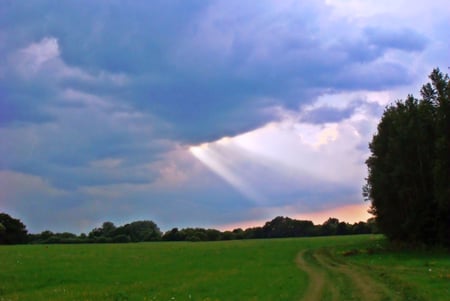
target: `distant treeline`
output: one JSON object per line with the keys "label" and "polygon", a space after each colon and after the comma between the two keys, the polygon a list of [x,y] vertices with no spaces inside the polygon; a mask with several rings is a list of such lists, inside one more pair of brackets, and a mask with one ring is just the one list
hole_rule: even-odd
{"label": "distant treeline", "polygon": [[312,221],[301,220],[297,220],[286,217],[279,216],[268,222],[262,227],[255,227],[244,229],[238,228],[231,231],[226,231],[222,232],[218,230],[213,229],[191,228],[187,228],[179,230],[175,228],[163,234],[161,239],[165,241],[207,241],[230,240],[249,239],[272,238],[303,237],[338,235],[363,234],[377,233],[375,225],[372,220],[351,224],[345,222],[341,222],[335,218],[330,218],[321,225],[314,225]]}
{"label": "distant treeline", "polygon": [[215,229],[193,228],[186,228],[182,229],[174,228],[164,233],[159,228],[153,221],[137,221],[117,227],[111,222],[104,222],[101,227],[95,228],[87,234],[83,233],[79,235],[67,232],[59,233],[44,231],[38,234],[28,234],[25,225],[19,220],[11,217],[7,214],[0,212],[0,244],[23,244],[28,243],[32,244],[81,243],[117,243],[163,241],[213,241],[228,240],[274,238],[301,237],[360,234],[378,233],[372,218],[365,222],[351,223],[341,222],[335,218],[330,218],[321,225],[314,225],[312,221],[292,219],[288,217],[277,217],[261,226],[244,229],[238,228],[231,231],[220,231]]}

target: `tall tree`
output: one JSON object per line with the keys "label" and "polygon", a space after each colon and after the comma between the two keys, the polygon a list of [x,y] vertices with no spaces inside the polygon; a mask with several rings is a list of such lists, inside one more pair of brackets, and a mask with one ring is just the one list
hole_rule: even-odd
{"label": "tall tree", "polygon": [[443,75],[437,68],[430,75],[431,83],[424,85],[421,92],[422,100],[415,99],[411,94],[405,101],[398,101],[394,104],[387,107],[378,126],[378,130],[369,146],[372,155],[366,161],[369,172],[366,185],[363,190],[364,196],[372,202],[372,212],[375,216],[379,229],[391,239],[431,244],[438,243],[446,243],[444,238],[449,236],[448,229],[450,185],[449,176],[450,137],[448,120],[450,116],[448,101],[449,84],[448,77]]}
{"label": "tall tree", "polygon": [[436,217],[438,223],[438,234],[441,241],[448,246],[450,246],[450,83],[449,76],[444,74],[435,68],[429,77],[432,82],[423,86],[421,92],[423,98],[432,104],[436,108],[435,117],[435,158],[433,171],[434,189],[434,195],[437,202],[438,209]]}

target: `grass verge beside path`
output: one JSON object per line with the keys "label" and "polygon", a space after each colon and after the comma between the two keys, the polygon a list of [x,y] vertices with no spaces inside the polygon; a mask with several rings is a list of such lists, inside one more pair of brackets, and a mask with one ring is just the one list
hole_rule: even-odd
{"label": "grass verge beside path", "polygon": [[383,239],[370,240],[366,245],[355,246],[349,251],[344,251],[345,256],[345,261],[362,269],[375,280],[379,282],[383,282],[387,288],[401,298],[396,300],[421,300],[444,301],[450,300],[450,252],[443,250],[407,250],[391,249]]}
{"label": "grass verge beside path", "polygon": [[354,241],[354,244],[342,245],[334,244],[334,247],[318,248],[310,248],[299,253],[297,259],[298,266],[308,274],[309,284],[301,299],[305,301],[314,300],[363,300],[367,301],[384,300],[409,300],[413,301],[430,300],[437,300],[448,301],[450,294],[450,254],[444,250],[424,251],[397,251],[389,249],[384,239],[380,236],[375,236],[363,243]]}
{"label": "grass verge beside path", "polygon": [[365,300],[369,301],[382,300],[405,300],[407,299],[392,291],[384,284],[375,280],[365,271],[358,267],[331,255],[329,251],[324,249],[302,251],[297,260],[299,267],[307,272],[309,277],[309,285],[301,300],[306,301],[329,300]]}

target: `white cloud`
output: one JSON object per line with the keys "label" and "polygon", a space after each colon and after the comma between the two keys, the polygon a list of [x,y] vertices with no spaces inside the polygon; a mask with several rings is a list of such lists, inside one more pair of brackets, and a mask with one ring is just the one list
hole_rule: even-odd
{"label": "white cloud", "polygon": [[53,37],[44,37],[40,42],[31,44],[25,48],[19,51],[22,60],[20,64],[20,69],[25,73],[30,71],[34,73],[38,71],[41,67],[44,64],[51,60],[58,58],[60,54],[60,51],[57,39]]}
{"label": "white cloud", "polygon": [[16,53],[11,56],[10,63],[17,72],[25,79],[34,79],[43,77],[55,80],[70,79],[75,79],[88,82],[105,83],[110,83],[117,86],[123,86],[129,83],[129,78],[123,73],[112,73],[101,70],[96,73],[92,73],[77,67],[71,66],[62,60],[61,54],[62,50],[57,38],[52,36],[42,38],[39,42],[32,43],[25,47],[16,51]]}
{"label": "white cloud", "polygon": [[39,77],[59,79],[58,78],[70,77],[88,80],[92,80],[92,77],[88,74],[77,68],[73,68],[66,65],[61,59],[61,50],[59,44],[58,39],[52,36],[43,38],[38,42],[32,43],[25,47],[16,51],[16,52],[11,59],[11,64],[24,79],[34,79]]}

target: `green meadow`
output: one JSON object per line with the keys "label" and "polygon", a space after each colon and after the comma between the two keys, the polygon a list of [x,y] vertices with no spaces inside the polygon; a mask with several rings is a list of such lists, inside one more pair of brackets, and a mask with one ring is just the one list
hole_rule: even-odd
{"label": "green meadow", "polygon": [[382,236],[360,235],[353,236],[208,242],[191,243],[187,242],[164,242],[125,244],[39,245],[0,246],[0,301],[11,300],[450,300],[450,255],[444,251],[389,251]]}

